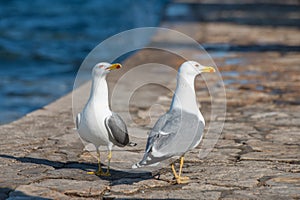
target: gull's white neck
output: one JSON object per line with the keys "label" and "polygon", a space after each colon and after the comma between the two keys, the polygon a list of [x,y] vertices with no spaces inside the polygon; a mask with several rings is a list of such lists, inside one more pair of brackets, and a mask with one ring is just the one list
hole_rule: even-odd
{"label": "gull's white neck", "polygon": [[90,99],[89,101],[96,105],[92,105],[94,106],[97,106],[97,108],[105,109],[109,109],[108,94],[108,88],[106,80],[106,76],[96,76],[98,77],[93,77],[92,86],[90,95]]}
{"label": "gull's white neck", "polygon": [[170,110],[175,109],[181,109],[190,113],[193,113],[198,115],[200,113],[196,100],[194,85],[195,76],[184,74],[182,74],[178,73],[177,78],[177,86],[175,92],[173,96],[172,103],[170,109]]}

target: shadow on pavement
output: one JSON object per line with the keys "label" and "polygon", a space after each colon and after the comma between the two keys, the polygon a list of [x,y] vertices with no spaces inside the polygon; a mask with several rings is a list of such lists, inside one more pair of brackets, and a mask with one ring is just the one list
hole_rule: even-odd
{"label": "shadow on pavement", "polygon": [[1,200],[4,199],[2,200],[9,198],[18,199],[22,200],[20,199],[29,199],[27,200],[31,199],[36,200],[34,199],[39,200],[51,200],[50,198],[46,198],[35,196],[29,195],[17,190],[15,190],[11,188],[3,187],[5,188],[0,188],[0,198]]}
{"label": "shadow on pavement", "polygon": [[[23,163],[29,163],[45,165],[52,167],[56,169],[79,169],[84,171],[97,170],[97,164],[92,164],[90,163],[73,161],[69,162],[51,161],[47,159],[38,158],[26,157],[17,157],[9,155],[1,154],[0,155],[1,158],[13,159]],[[112,185],[124,184],[124,183],[128,184],[132,184],[143,180],[152,179],[153,177],[151,172],[144,172],[146,171],[140,172],[133,172],[110,169],[111,176],[108,177],[104,176],[99,176],[100,179],[110,181]],[[94,176],[92,175],[86,175],[89,176]],[[126,179],[127,180],[122,180],[122,179]]]}

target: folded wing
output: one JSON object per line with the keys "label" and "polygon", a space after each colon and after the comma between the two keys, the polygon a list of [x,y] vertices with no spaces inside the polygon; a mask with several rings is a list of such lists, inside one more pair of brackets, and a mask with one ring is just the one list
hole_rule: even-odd
{"label": "folded wing", "polygon": [[107,131],[108,131],[110,140],[116,145],[121,147],[126,146],[129,142],[129,137],[126,125],[122,119],[118,114],[114,113],[111,113],[113,114],[105,119],[105,124]]}

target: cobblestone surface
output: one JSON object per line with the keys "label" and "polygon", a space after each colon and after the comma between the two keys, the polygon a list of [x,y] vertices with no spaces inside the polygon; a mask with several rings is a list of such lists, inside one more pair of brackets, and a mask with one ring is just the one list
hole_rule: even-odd
{"label": "cobblestone surface", "polygon": [[[226,118],[223,116],[217,117],[212,121],[225,120],[223,131],[213,150],[205,158],[199,159],[199,153],[210,138],[206,137],[200,146],[186,154],[183,173],[191,178],[189,184],[173,185],[171,170],[167,167],[134,171],[128,170],[132,164],[141,158],[149,129],[158,116],[168,108],[172,94],[165,89],[158,86],[149,86],[142,89],[132,100],[128,108],[135,123],[128,124],[133,140],[139,144],[134,147],[126,147],[126,151],[116,148],[113,153],[111,177],[98,177],[85,172],[97,169],[95,151],[89,152],[90,147],[83,144],[74,128],[72,113],[72,98],[71,93],[40,110],[34,112],[17,121],[0,127],[0,199],[30,199],[34,198],[47,199],[131,199],[162,199],[166,198],[179,199],[300,199],[300,75],[300,45],[299,28],[293,26],[277,27],[206,21],[201,23],[193,20],[182,20],[176,15],[172,14],[172,9],[180,9],[193,15],[189,1],[179,1],[170,4],[166,9],[165,21],[161,26],[181,31],[189,35],[199,42],[205,44],[219,69],[226,87],[227,110]],[[127,70],[144,63],[153,62],[163,63],[177,67],[183,60],[170,53],[147,50],[142,50],[127,60],[124,64],[123,72],[111,74],[108,84],[113,85]],[[210,118],[212,104],[203,77],[198,77],[196,81],[196,94],[208,126],[212,122]],[[167,71],[155,71],[150,68],[148,72],[136,76],[154,75],[163,77],[164,85],[174,89],[176,82],[173,76],[169,76]],[[189,58],[197,59],[197,51],[178,45],[177,49]],[[172,38],[165,35],[156,35],[153,42],[159,42],[169,45]],[[122,114],[127,103],[120,100],[114,110]],[[214,84],[218,78],[214,75],[204,75],[207,84]],[[87,95],[88,83],[76,91],[74,95]],[[125,83],[124,96],[133,82],[129,80]],[[223,96],[216,96],[214,101],[223,101]],[[215,91],[223,89],[215,85]],[[196,6],[198,1],[192,1]],[[296,12],[295,17],[300,17]]]}

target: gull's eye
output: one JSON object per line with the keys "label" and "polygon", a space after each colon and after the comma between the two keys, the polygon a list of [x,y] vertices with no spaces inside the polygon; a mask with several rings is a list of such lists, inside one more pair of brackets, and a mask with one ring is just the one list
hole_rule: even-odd
{"label": "gull's eye", "polygon": [[99,65],[98,68],[103,68],[104,66],[103,65]]}
{"label": "gull's eye", "polygon": [[195,64],[196,67],[199,67],[199,64]]}

